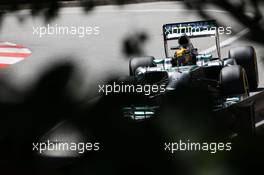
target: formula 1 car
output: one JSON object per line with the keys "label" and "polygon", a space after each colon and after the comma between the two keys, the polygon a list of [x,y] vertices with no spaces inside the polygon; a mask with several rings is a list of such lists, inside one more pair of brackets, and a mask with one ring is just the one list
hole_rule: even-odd
{"label": "formula 1 car", "polygon": [[[165,58],[155,58],[151,56],[135,58],[130,59],[129,66],[130,76],[134,78],[136,82],[150,84],[164,84],[166,88],[166,93],[173,91],[179,86],[184,83],[189,85],[202,86],[207,87],[208,91],[213,94],[215,101],[214,110],[222,109],[241,101],[249,96],[249,93],[256,90],[258,86],[258,73],[256,53],[253,47],[249,46],[243,46],[229,49],[229,58],[221,58],[221,53],[220,49],[219,36],[217,29],[218,27],[216,21],[212,20],[207,21],[198,21],[192,22],[167,24],[163,25],[163,30],[165,54]],[[174,42],[180,38],[183,34],[192,39],[195,38],[206,38],[210,37],[215,39],[217,56],[213,56],[213,53],[198,53],[193,64],[183,65],[175,64],[173,63],[174,57],[169,54],[169,50],[175,50],[175,46],[169,47],[169,42]],[[146,111],[153,115],[153,105],[149,110],[134,106],[133,108],[129,107],[125,107],[124,110],[127,116],[139,117],[135,114],[141,114],[146,117]],[[150,98],[162,94],[153,94],[148,97]]]}

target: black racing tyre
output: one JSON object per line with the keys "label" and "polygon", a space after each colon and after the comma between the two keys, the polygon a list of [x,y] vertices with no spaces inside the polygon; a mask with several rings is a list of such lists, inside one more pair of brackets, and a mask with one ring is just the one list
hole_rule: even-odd
{"label": "black racing tyre", "polygon": [[243,95],[247,97],[249,94],[249,87],[246,73],[243,67],[239,65],[234,65],[230,66],[227,66],[223,68],[222,69],[220,72],[220,83],[222,94],[225,96],[239,95]]}
{"label": "black racing tyre", "polygon": [[243,47],[238,47],[230,49],[229,54],[229,58],[231,58],[235,59],[237,64],[242,66],[245,69],[248,79],[250,91],[253,91],[257,89],[259,82],[258,73],[258,69],[257,62],[256,53],[253,47],[249,46],[241,46]]}
{"label": "black racing tyre", "polygon": [[153,59],[154,61],[154,57],[150,56],[145,56],[147,57],[135,57],[130,59],[129,64],[129,70],[130,76],[134,76],[135,74],[136,69],[139,67],[152,67],[154,66]]}

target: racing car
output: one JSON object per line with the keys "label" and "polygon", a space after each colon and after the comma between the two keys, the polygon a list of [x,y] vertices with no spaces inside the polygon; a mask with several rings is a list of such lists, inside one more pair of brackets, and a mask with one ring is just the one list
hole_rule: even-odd
{"label": "racing car", "polygon": [[[222,109],[241,101],[249,96],[249,93],[256,90],[258,86],[258,69],[256,53],[252,46],[244,46],[232,48],[229,51],[228,58],[222,58],[220,49],[219,34],[217,30],[218,26],[216,20],[209,20],[205,21],[199,21],[179,23],[172,23],[163,25],[163,37],[165,54],[165,58],[155,58],[151,56],[131,58],[129,62],[129,69],[130,75],[137,83],[156,84],[161,84],[165,85],[166,89],[165,93],[173,91],[183,84],[207,87],[208,91],[213,94],[215,99],[214,110]],[[216,46],[216,56],[213,55],[213,52],[205,53],[199,53],[198,49],[194,48],[182,50],[179,46],[175,46],[175,41],[179,41],[183,36],[190,39],[201,38],[207,39],[209,38],[214,38],[214,42]],[[153,114],[156,107],[148,106],[148,108],[134,105],[132,109],[131,105],[124,108],[124,113],[128,116],[140,119],[142,116],[149,117]],[[182,59],[177,58],[184,56],[189,58],[192,54],[192,61],[187,64],[183,64]],[[148,98],[163,94],[150,94]],[[176,50],[174,55],[169,53]]]}

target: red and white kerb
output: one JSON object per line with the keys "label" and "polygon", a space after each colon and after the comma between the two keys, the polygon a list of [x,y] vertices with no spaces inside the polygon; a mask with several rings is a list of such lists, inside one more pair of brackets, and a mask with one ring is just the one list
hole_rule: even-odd
{"label": "red and white kerb", "polygon": [[24,60],[26,58],[31,55],[31,51],[27,48],[21,45],[16,44],[8,42],[0,42],[0,68],[4,68],[17,63]]}

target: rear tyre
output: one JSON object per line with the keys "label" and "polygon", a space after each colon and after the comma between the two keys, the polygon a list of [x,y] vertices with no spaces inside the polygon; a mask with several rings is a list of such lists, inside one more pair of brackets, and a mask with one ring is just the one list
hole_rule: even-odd
{"label": "rear tyre", "polygon": [[154,61],[154,57],[150,56],[145,56],[147,57],[135,57],[130,59],[129,64],[129,70],[130,76],[134,76],[137,68],[140,67],[152,67],[154,66],[153,59]]}
{"label": "rear tyre", "polygon": [[229,58],[231,58],[235,59],[236,63],[244,68],[246,72],[249,84],[250,91],[253,91],[257,89],[259,81],[258,76],[258,71],[256,54],[254,48],[250,46],[242,46],[244,47],[240,47],[232,48],[229,52]]}
{"label": "rear tyre", "polygon": [[223,67],[220,73],[220,81],[221,89],[223,96],[233,96],[240,95],[244,97],[248,97],[249,95],[249,86],[246,73],[243,67],[239,65],[235,65],[231,66]]}

